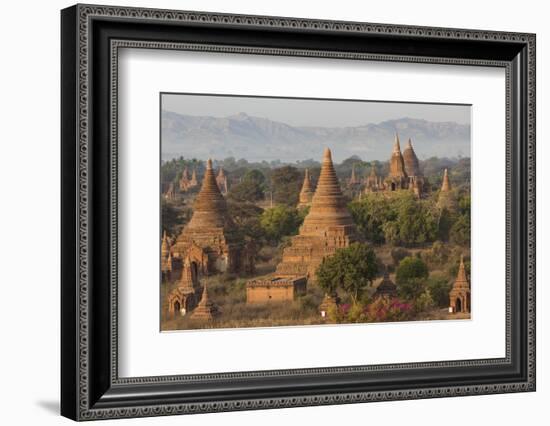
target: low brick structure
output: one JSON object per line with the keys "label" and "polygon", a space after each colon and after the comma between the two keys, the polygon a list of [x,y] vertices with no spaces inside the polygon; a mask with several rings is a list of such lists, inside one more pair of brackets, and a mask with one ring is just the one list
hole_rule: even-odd
{"label": "low brick structure", "polygon": [[305,276],[299,277],[275,277],[277,276],[255,279],[247,282],[246,288],[247,298],[247,303],[264,303],[274,301],[293,301],[297,295],[305,294],[307,280]]}

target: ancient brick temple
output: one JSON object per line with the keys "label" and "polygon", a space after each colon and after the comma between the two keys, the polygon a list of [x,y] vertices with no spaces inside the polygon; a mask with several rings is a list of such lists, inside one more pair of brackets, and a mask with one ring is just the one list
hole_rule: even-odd
{"label": "ancient brick temple", "polygon": [[421,197],[424,192],[425,181],[419,163],[410,138],[405,149],[401,154],[400,142],[398,134],[396,134],[393,150],[389,163],[389,175],[384,179],[377,176],[374,166],[371,169],[370,175],[363,182],[364,188],[364,192],[393,191],[407,189],[414,193],[417,197]]}
{"label": "ancient brick temple", "polygon": [[179,235],[172,249],[173,254],[179,261],[189,257],[192,268],[199,274],[211,274],[217,272],[251,272],[254,267],[254,252],[252,244],[247,244],[235,231],[235,226],[228,214],[226,202],[219,189],[212,167],[212,161],[208,159],[206,172],[203,180],[201,189],[194,202],[192,218]]}
{"label": "ancient brick temple", "polygon": [[450,302],[450,312],[455,313],[467,312],[466,313],[471,312],[471,299],[470,284],[466,276],[465,268],[463,258],[463,256],[461,256],[457,277],[449,294]]}
{"label": "ancient brick temple", "polygon": [[198,295],[200,287],[196,272],[192,267],[190,260],[187,257],[184,261],[181,277],[176,288],[168,295],[168,306],[169,314],[173,316],[181,315],[185,315],[191,311],[197,304]]}
{"label": "ancient brick temple", "polygon": [[196,167],[193,171],[192,176],[190,179],[188,169],[186,166],[183,171],[182,175],[178,183],[179,183],[179,187],[180,191],[185,192],[193,188],[198,186],[198,182],[196,174]]}
{"label": "ancient brick temple", "polygon": [[164,198],[169,201],[175,201],[177,198],[177,194],[173,182],[170,182],[168,186],[168,188],[164,194]]}
{"label": "ancient brick temple", "polygon": [[390,160],[389,167],[389,174],[385,180],[385,184],[387,188],[392,191],[400,189],[406,189],[408,186],[408,177],[405,169],[405,165],[403,156],[401,152],[399,137],[396,133],[394,146]]}
{"label": "ancient brick temple", "polygon": [[403,157],[405,166],[405,170],[407,174],[409,181],[408,183],[409,189],[413,191],[418,197],[422,195],[423,190],[425,183],[424,177],[419,165],[419,162],[413,147],[411,139],[409,137],[407,145],[403,153]]}
{"label": "ancient brick temple", "polygon": [[440,210],[446,209],[451,212],[457,211],[458,206],[457,201],[455,195],[452,190],[451,185],[448,174],[448,170],[445,168],[441,189],[438,198],[437,205]]}
{"label": "ancient brick temple", "polygon": [[377,287],[374,296],[376,298],[392,298],[397,296],[397,287],[394,282],[390,279],[389,274],[386,267],[382,280]]}
{"label": "ancient brick temple", "polygon": [[310,210],[299,230],[299,235],[292,238],[290,246],[284,249],[282,261],[277,267],[275,273],[276,277],[288,277],[305,276],[310,281],[315,281],[315,271],[325,257],[333,255],[337,249],[349,246],[353,242],[357,240],[357,234],[355,225],[346,205],[346,201],[342,193],[332,162],[331,150],[325,149],[320,176],[312,201]]}
{"label": "ancient brick temple", "polygon": [[299,195],[299,199],[298,208],[303,208],[311,205],[312,200],[314,192],[311,182],[309,173],[309,169],[305,169],[304,181]]}
{"label": "ancient brick temple", "polygon": [[220,190],[220,192],[225,196],[228,192],[228,188],[227,177],[222,167],[220,167],[218,174],[216,177],[216,181]]}
{"label": "ancient brick temple", "polygon": [[385,188],[384,186],[383,179],[377,175],[375,166],[371,166],[370,172],[369,176],[365,179],[365,192],[376,192]]}
{"label": "ancient brick temple", "polygon": [[217,305],[212,302],[209,298],[206,283],[205,283],[200,301],[197,306],[193,311],[190,317],[195,320],[206,321],[211,321],[218,317],[221,313]]}
{"label": "ancient brick temple", "polygon": [[298,295],[306,294],[306,277],[289,277],[285,278],[277,277],[268,277],[249,281],[246,286],[247,298],[247,303],[263,303],[273,301],[287,301],[292,300]]}
{"label": "ancient brick temple", "polygon": [[172,257],[171,252],[170,242],[166,233],[164,230],[161,246],[161,266],[162,280],[164,281],[170,279],[173,266],[173,261]]}

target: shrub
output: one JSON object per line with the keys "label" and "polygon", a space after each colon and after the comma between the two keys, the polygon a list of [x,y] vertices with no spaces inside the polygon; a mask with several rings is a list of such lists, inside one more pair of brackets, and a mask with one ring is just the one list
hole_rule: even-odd
{"label": "shrub", "polygon": [[410,252],[404,248],[398,247],[397,248],[393,248],[391,251],[391,256],[394,262],[395,266],[399,265],[400,262],[406,257],[410,256]]}
{"label": "shrub", "polygon": [[441,307],[449,307],[449,294],[451,287],[451,283],[444,276],[440,275],[441,276],[433,276],[428,279],[427,283],[427,287],[434,302],[436,306]]}
{"label": "shrub", "polygon": [[404,302],[398,299],[393,299],[379,298],[370,304],[363,310],[363,314],[361,318],[362,322],[380,322],[403,321],[412,319],[414,315],[414,310],[412,304]]}
{"label": "shrub", "polygon": [[372,282],[378,272],[378,266],[376,257],[374,251],[365,244],[353,243],[348,247],[337,250],[334,255],[323,260],[316,272],[318,285],[329,294],[334,294],[339,288],[350,296],[354,304],[356,304],[364,291]]}

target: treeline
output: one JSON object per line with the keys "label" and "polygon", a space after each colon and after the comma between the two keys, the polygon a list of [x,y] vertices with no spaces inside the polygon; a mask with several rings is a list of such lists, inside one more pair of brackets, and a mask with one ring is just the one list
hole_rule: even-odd
{"label": "treeline", "polygon": [[[243,159],[237,160],[232,157],[222,160],[216,160],[214,164],[215,169],[221,167],[229,174],[230,184],[240,183],[248,173],[253,170],[263,175],[266,190],[277,189],[271,184],[273,175],[279,175],[283,173],[288,173],[288,180],[295,179],[298,190],[303,180],[303,169],[309,168],[314,182],[317,178],[321,167],[320,162],[310,159],[297,162],[293,164],[285,164],[280,161],[262,162],[249,162]],[[458,186],[470,186],[470,158],[452,159],[432,157],[426,160],[420,161],[420,167],[427,180],[428,190],[436,190],[440,187],[444,168],[449,170],[451,181]],[[345,183],[350,176],[353,166],[358,177],[367,176],[374,166],[378,175],[383,177],[387,176],[389,167],[388,161],[362,161],[359,157],[353,156],[334,166],[341,183]],[[197,159],[186,159],[182,157],[161,163],[161,179],[163,183],[175,182],[180,178],[183,171],[187,166],[190,173],[195,167],[199,176],[204,174],[205,162]]]}
{"label": "treeline", "polygon": [[365,194],[361,199],[350,202],[348,207],[360,232],[365,240],[377,244],[388,243],[397,246],[415,246],[440,240],[466,246],[470,244],[470,197],[469,192],[463,188],[457,188],[453,190],[458,200],[459,209],[455,212],[451,212],[445,209],[441,211],[437,206],[437,193],[431,194],[428,198],[418,199],[408,191],[399,191],[392,193],[382,192]]}

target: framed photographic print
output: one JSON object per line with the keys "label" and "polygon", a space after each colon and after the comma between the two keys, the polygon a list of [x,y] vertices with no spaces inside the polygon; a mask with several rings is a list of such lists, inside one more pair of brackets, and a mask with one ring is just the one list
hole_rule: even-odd
{"label": "framed photographic print", "polygon": [[83,5],[62,10],[62,414],[76,420],[147,416],[528,391],[535,391],[535,36],[530,34]]}

